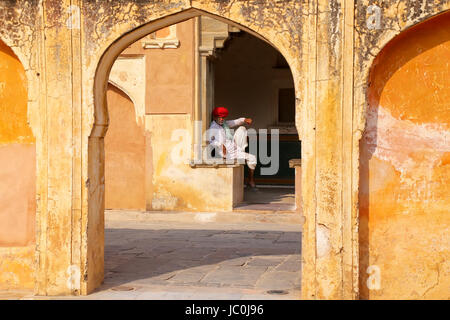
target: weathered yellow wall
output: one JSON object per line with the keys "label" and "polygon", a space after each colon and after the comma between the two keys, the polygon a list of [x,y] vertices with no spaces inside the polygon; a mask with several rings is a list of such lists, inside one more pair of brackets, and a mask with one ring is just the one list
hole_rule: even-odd
{"label": "weathered yellow wall", "polygon": [[35,262],[35,248],[34,244],[29,246],[17,247],[0,247],[0,290],[29,290],[34,288],[35,284],[35,271],[36,267]]}
{"label": "weathered yellow wall", "polygon": [[177,24],[177,37],[180,42],[180,46],[176,49],[149,50],[147,57],[148,61],[147,78],[147,93],[146,107],[147,113],[155,114],[160,113],[177,113],[190,114],[193,112],[194,92],[194,19]]}
{"label": "weathered yellow wall", "polygon": [[[174,210],[197,211],[232,211],[233,201],[240,197],[233,197],[233,193],[242,194],[242,184],[234,180],[232,168],[193,168],[189,166],[191,148],[194,93],[194,18],[176,25],[177,37],[181,45],[175,49],[144,49],[140,39],[122,52],[124,57],[145,55],[145,69],[146,107],[145,124],[141,122],[141,117],[136,116],[136,111],[132,101],[110,85],[108,89],[108,109],[110,122],[105,139],[105,209],[125,209],[170,211]],[[168,35],[168,27],[155,33],[159,38]],[[179,159],[172,156],[174,150],[182,152]],[[237,183],[239,190],[233,191],[233,183]]]}
{"label": "weathered yellow wall", "polygon": [[[361,298],[380,299],[450,299],[450,184],[450,12],[404,32],[389,43],[376,58],[372,71],[368,95],[369,101],[366,130],[361,144],[360,193],[360,265],[361,271],[360,286]],[[380,286],[369,290],[367,284],[369,266],[379,266]],[[369,281],[376,281],[374,273]]]}
{"label": "weathered yellow wall", "polygon": [[[144,55],[146,63],[146,97],[145,101],[147,114],[165,114],[169,113],[182,114],[189,114],[193,113],[194,75],[194,19],[176,24],[176,34],[180,44],[178,48],[158,49],[144,49],[141,40],[137,41],[121,53],[125,55]],[[156,33],[159,38],[168,35],[168,27]]]}
{"label": "weathered yellow wall", "polygon": [[0,288],[12,288],[21,289],[34,287],[34,280],[32,274],[34,267],[35,220],[36,202],[36,161],[35,138],[28,124],[27,101],[27,81],[24,68],[19,60],[10,48],[0,40],[0,248],[0,271]]}
{"label": "weathered yellow wall", "polygon": [[[358,208],[360,152],[359,140],[365,123],[367,101],[368,71],[383,46],[402,31],[432,16],[450,9],[449,0],[410,1],[406,0],[345,0],[225,1],[221,0],[107,1],[66,0],[23,1],[0,0],[0,36],[17,54],[25,67],[28,80],[30,124],[36,137],[37,181],[37,255],[35,292],[41,294],[87,294],[97,287],[103,279],[104,217],[104,158],[103,139],[108,123],[105,99],[109,71],[117,55],[138,38],[167,26],[204,13],[230,20],[250,32],[267,40],[280,50],[290,64],[296,90],[297,105],[296,124],[302,140],[302,200],[305,219],[302,240],[302,297],[309,299],[350,299],[359,297],[359,276],[364,270],[359,265],[359,213]],[[428,274],[437,275],[436,265],[421,257],[424,265],[413,276],[427,284],[426,290],[405,291],[408,285],[387,290],[371,297],[395,295],[402,299],[419,295],[448,297],[442,289],[442,279],[434,289]],[[425,238],[425,248],[440,248],[447,239]],[[375,250],[395,253],[392,242],[381,243],[379,236],[372,233],[380,244]],[[367,20],[373,15],[373,5],[378,5],[380,25],[371,27]],[[404,232],[416,245],[413,252],[422,246],[412,232]],[[432,201],[422,201],[425,211],[437,211]],[[390,278],[391,266],[382,275],[382,281]],[[379,261],[386,265],[387,257],[381,255]],[[427,123],[426,130],[436,125]],[[432,172],[438,175],[437,164]],[[18,251],[10,257],[20,257]],[[412,213],[414,220],[420,216]],[[392,236],[390,229],[385,234]]]}
{"label": "weathered yellow wall", "polygon": [[145,210],[146,206],[145,185],[145,131],[143,121],[139,123],[136,122],[136,114],[133,103],[125,93],[112,85],[108,85],[108,110],[110,118],[110,122],[105,140],[105,209],[128,209]]}

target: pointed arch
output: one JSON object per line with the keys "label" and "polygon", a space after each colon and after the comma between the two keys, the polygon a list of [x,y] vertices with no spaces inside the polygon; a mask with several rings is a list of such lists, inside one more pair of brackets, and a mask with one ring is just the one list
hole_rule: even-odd
{"label": "pointed arch", "polygon": [[[283,54],[283,50],[274,45],[271,41],[260,34],[252,30],[247,27],[237,23],[232,20],[210,13],[206,11],[194,8],[190,8],[175,14],[169,15],[142,25],[126,33],[114,41],[106,50],[102,55],[96,69],[94,81],[94,123],[90,137],[98,137],[102,136],[106,133],[108,120],[107,109],[104,92],[106,83],[113,64],[122,51],[131,44],[149,34],[158,30],[202,15],[210,17],[239,28],[256,37],[268,43],[281,53],[291,67],[292,62],[289,56]],[[291,68],[293,73],[295,69]]]}
{"label": "pointed arch", "polygon": [[0,276],[0,289],[28,289],[33,288],[34,284],[33,272],[35,267],[34,260],[34,254],[36,239],[36,140],[29,123],[27,78],[24,66],[12,48],[0,39],[0,193],[0,259],[2,263],[2,272]]}
{"label": "pointed arch", "polygon": [[[104,178],[105,162],[104,139],[109,123],[109,118],[106,98],[106,94],[109,76],[112,66],[122,51],[131,44],[149,34],[158,30],[202,15],[208,16],[239,28],[267,42],[280,52],[284,56],[290,67],[293,62],[291,57],[284,55],[282,50],[274,46],[272,42],[260,34],[248,28],[233,21],[199,9],[191,8],[174,14],[165,16],[144,24],[125,33],[110,44],[99,60],[95,73],[93,91],[94,122],[88,140],[88,164],[87,169],[89,190],[87,200],[88,210],[86,247],[88,260],[92,262],[85,272],[90,280],[87,284],[86,293],[90,292],[100,284],[103,278],[103,257],[104,243],[97,240],[103,235],[104,211],[104,201],[105,191]],[[296,70],[290,68],[295,78]],[[297,91],[297,82],[295,82],[295,90]],[[297,98],[296,103],[300,103]]]}
{"label": "pointed arch", "polygon": [[[370,69],[367,94],[366,127],[360,144],[360,180],[359,201],[360,223],[360,294],[363,299],[390,299],[400,296],[406,299],[430,299],[446,296],[446,289],[441,283],[448,283],[444,276],[446,267],[441,262],[450,248],[444,240],[436,248],[432,243],[446,238],[447,229],[442,223],[448,215],[448,181],[450,177],[449,157],[450,153],[450,90],[448,85],[450,78],[450,10],[407,28],[385,44],[375,58]],[[374,287],[366,286],[370,277],[365,271],[376,260],[385,288],[389,282],[389,287],[381,292]],[[423,275],[419,282],[411,279],[411,275],[425,269],[430,271]],[[442,279],[434,283],[440,273]]]}

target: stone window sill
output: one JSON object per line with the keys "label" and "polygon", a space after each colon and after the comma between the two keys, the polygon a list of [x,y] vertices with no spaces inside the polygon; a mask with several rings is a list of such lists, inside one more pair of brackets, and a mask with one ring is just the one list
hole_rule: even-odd
{"label": "stone window sill", "polygon": [[204,160],[199,163],[197,163],[193,160],[191,160],[189,164],[191,168],[231,168],[238,167],[245,164],[245,162],[243,162],[236,160],[231,161],[219,160],[208,160],[210,161]]}
{"label": "stone window sill", "polygon": [[289,161],[289,168],[301,167],[301,159],[292,159],[290,160]]}

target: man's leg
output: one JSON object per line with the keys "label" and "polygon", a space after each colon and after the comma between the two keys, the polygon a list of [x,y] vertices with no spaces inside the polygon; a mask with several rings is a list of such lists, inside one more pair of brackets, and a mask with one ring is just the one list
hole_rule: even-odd
{"label": "man's leg", "polygon": [[254,179],[254,173],[256,166],[257,162],[256,157],[252,154],[246,153],[244,149],[248,146],[247,139],[247,130],[244,126],[240,126],[235,132],[234,137],[234,141],[237,147],[238,153],[238,158],[243,158],[246,160],[249,171],[249,184],[253,189],[256,185]]}
{"label": "man's leg", "polygon": [[245,153],[245,157],[247,161],[247,165],[249,169],[249,184],[252,188],[256,187],[256,185],[254,179],[254,173],[256,166],[257,162],[256,158],[253,154]]}
{"label": "man's leg", "polygon": [[243,152],[245,152],[245,148],[248,146],[247,139],[247,129],[243,126],[241,126],[237,129],[236,130],[234,136],[234,140],[235,144],[237,147],[238,151]]}
{"label": "man's leg", "polygon": [[241,158],[245,159],[248,167],[249,169],[249,186],[253,188],[257,186],[256,185],[254,179],[254,173],[256,166],[257,162],[256,157],[252,154],[247,153],[243,152],[241,152],[238,155],[240,159]]}
{"label": "man's leg", "polygon": [[248,182],[250,187],[255,188],[256,186],[254,179],[254,171],[256,170],[249,168],[249,182]]}

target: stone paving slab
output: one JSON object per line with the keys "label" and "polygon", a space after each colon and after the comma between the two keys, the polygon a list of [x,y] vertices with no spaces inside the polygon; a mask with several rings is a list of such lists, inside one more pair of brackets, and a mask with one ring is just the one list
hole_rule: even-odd
{"label": "stone paving slab", "polygon": [[[105,245],[105,275],[104,284],[94,293],[86,297],[38,297],[28,294],[18,294],[0,295],[0,299],[14,298],[21,299],[158,299],[221,299],[225,300],[266,299],[300,299],[301,239],[301,223],[264,223],[252,221],[246,223],[238,222],[221,222],[219,218],[211,222],[199,222],[193,223],[187,219],[175,222],[177,215],[171,214],[169,220],[163,220],[160,214],[155,221],[148,216],[134,221],[125,213],[117,213],[113,218],[106,214]],[[284,290],[281,295],[268,294],[269,290]],[[120,220],[121,215],[126,217]]]}
{"label": "stone paving slab", "polygon": [[217,269],[218,267],[214,265],[203,266],[182,270],[176,273],[174,277],[167,280],[172,284],[185,284],[194,285],[201,282],[207,275]]}
{"label": "stone paving slab", "polygon": [[301,271],[301,262],[287,261],[286,261],[275,267],[277,271],[282,271],[295,272],[299,272],[300,269]]}
{"label": "stone paving slab", "polygon": [[240,256],[235,257],[231,256],[231,257],[224,258],[224,260],[218,264],[220,265],[218,266],[227,267],[225,266],[230,266],[241,267],[246,265],[251,259],[251,257],[238,257]]}
{"label": "stone paving slab", "polygon": [[263,266],[268,267],[281,264],[282,263],[287,259],[287,256],[257,256],[255,257],[254,257],[249,261],[247,263],[248,266]]}
{"label": "stone paving slab", "polygon": [[258,281],[255,285],[255,287],[260,289],[275,290],[292,290],[293,288],[300,289],[300,278],[296,272],[278,271],[276,268],[275,271],[266,272]]}
{"label": "stone paving slab", "polygon": [[263,273],[267,271],[267,267],[259,267],[261,266],[254,267],[236,266],[224,265],[220,265],[220,267],[207,275],[202,281],[203,282],[215,283],[230,286],[242,287],[253,288],[258,280],[262,275]]}

